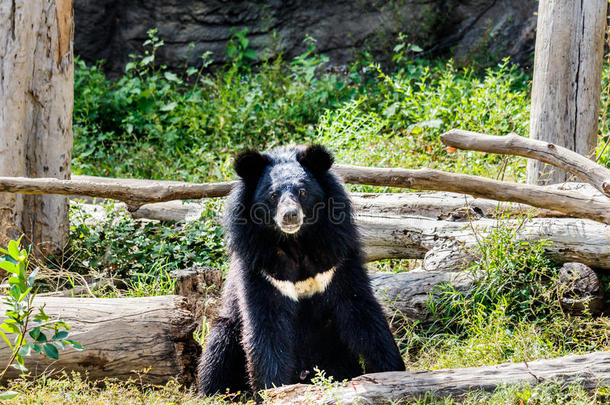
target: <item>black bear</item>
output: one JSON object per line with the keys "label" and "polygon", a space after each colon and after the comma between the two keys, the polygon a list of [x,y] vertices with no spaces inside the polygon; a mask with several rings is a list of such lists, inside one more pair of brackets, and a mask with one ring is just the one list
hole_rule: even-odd
{"label": "black bear", "polygon": [[358,233],[353,221],[350,200],[341,182],[331,169],[334,157],[321,145],[277,149],[264,153],[248,151],[238,156],[235,162],[235,170],[241,179],[230,194],[225,211],[225,224],[231,265],[223,291],[223,306],[210,331],[205,351],[200,360],[198,374],[198,387],[201,394],[209,395],[219,392],[247,390],[248,386],[255,391],[274,386],[310,381],[316,366],[338,380],[348,379],[366,372],[404,370],[404,365],[381,307],[373,295],[368,276],[363,264],[363,255]]}

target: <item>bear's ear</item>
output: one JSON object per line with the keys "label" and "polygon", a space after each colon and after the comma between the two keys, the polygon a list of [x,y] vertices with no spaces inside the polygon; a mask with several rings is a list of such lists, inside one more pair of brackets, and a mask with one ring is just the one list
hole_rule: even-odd
{"label": "bear's ear", "polygon": [[241,177],[244,181],[249,182],[257,181],[260,177],[265,168],[269,163],[268,158],[260,153],[255,151],[245,151],[238,155],[234,164],[234,168],[239,177]]}
{"label": "bear's ear", "polygon": [[314,175],[322,175],[330,169],[334,161],[332,154],[322,145],[311,145],[297,152],[297,161]]}

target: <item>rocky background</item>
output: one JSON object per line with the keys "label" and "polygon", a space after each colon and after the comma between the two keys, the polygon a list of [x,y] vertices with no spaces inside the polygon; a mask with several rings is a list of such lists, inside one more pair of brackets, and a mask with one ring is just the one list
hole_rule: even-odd
{"label": "rocky background", "polygon": [[252,48],[261,56],[264,52],[273,54],[282,53],[287,59],[300,54],[306,50],[305,36],[309,35],[317,40],[317,50],[329,56],[332,63],[339,65],[347,63],[366,49],[380,61],[389,60],[399,32],[409,35],[407,41],[422,47],[426,56],[453,56],[458,63],[467,63],[473,60],[491,65],[506,55],[526,66],[532,64],[534,47],[537,1],[533,0],[310,0],[231,1],[226,0],[74,0],[75,18],[75,52],[88,63],[105,58],[107,72],[116,74],[121,72],[131,53],[140,51],[148,29],[157,27],[166,45],[159,50],[159,61],[173,67],[197,63],[201,54],[210,50],[215,63],[223,63],[226,58],[226,44],[232,33],[247,27]]}

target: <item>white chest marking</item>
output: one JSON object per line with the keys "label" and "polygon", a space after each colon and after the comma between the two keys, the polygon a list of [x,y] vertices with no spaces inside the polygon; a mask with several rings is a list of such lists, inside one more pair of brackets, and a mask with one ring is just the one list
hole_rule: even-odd
{"label": "white chest marking", "polygon": [[297,301],[302,298],[308,298],[318,293],[324,292],[332,280],[335,272],[335,267],[332,268],[324,272],[316,274],[316,276],[301,281],[295,282],[284,280],[278,280],[272,277],[263,271],[264,277],[277,289],[285,296],[295,301]]}

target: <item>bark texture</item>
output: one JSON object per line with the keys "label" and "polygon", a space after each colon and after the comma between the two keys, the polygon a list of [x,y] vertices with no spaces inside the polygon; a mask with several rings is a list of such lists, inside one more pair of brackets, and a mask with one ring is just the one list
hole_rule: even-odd
{"label": "bark texture", "polygon": [[[71,171],[73,89],[73,16],[71,0],[47,0],[41,1],[9,0],[0,3],[0,175],[65,179],[69,179]],[[57,195],[42,196],[38,195],[27,196],[2,193],[0,197],[0,244],[5,245],[7,238],[15,238],[25,233],[27,238],[44,252],[60,249],[67,243],[68,231],[68,203],[66,197]]]}
{"label": "bark texture", "polygon": [[[573,1],[569,0],[541,0],[539,6],[530,119],[530,138],[544,141],[563,146],[580,154],[589,157],[593,151],[596,143],[600,102],[602,61],[608,2],[604,0]],[[528,182],[534,184],[560,183],[569,179],[564,171],[530,159],[528,163]]]}
{"label": "bark texture", "polygon": [[[27,368],[34,375],[64,370],[73,370],[85,373],[93,380],[109,377],[122,379],[137,378],[136,372],[151,367],[150,371],[142,374],[143,381],[154,384],[162,384],[174,377],[187,384],[193,382],[200,348],[192,335],[196,327],[195,320],[185,298],[176,296],[158,296],[138,298],[73,298],[37,297],[34,302],[35,306],[45,305],[45,312],[53,318],[60,318],[72,326],[70,338],[79,341],[86,350],[80,351],[69,349],[60,352],[59,360],[55,361],[35,353],[26,359]],[[0,363],[5,364],[12,353],[6,345],[1,345],[0,350]],[[16,377],[17,371],[11,367],[6,377]]]}
{"label": "bark texture", "polygon": [[521,223],[517,220],[501,221],[483,218],[470,223],[466,222],[439,221],[434,219],[412,216],[401,217],[357,216],[356,220],[362,233],[367,260],[371,261],[388,258],[415,258],[424,259],[423,266],[425,270],[446,269],[454,268],[455,256],[465,252],[464,261],[468,262],[467,253],[476,247],[477,243],[496,227],[514,227],[519,229],[515,236],[515,240],[528,241],[545,240],[551,242],[543,248],[548,256],[560,262],[579,262],[598,269],[610,269],[610,226],[591,221],[569,218],[534,218]]}
{"label": "bark texture", "polygon": [[302,384],[285,386],[267,391],[268,403],[279,405],[320,403],[329,404],[371,404],[404,403],[433,395],[459,397],[468,392],[475,390],[492,391],[500,385],[509,384],[535,384],[553,379],[568,383],[580,383],[586,390],[610,383],[610,351],[580,355],[573,355],[557,358],[518,363],[506,363],[498,365],[472,368],[434,370],[430,371],[414,371],[368,374],[355,378],[346,385],[330,390],[315,386]]}

